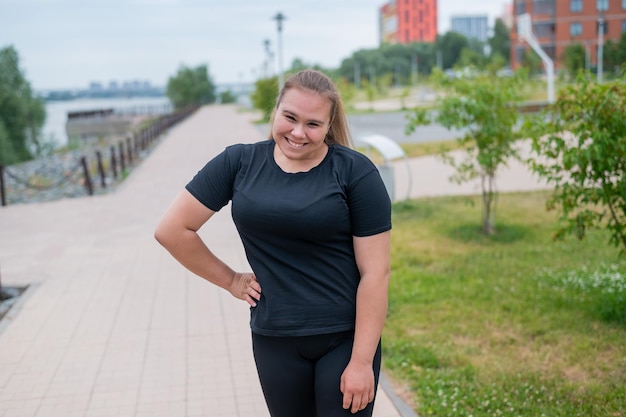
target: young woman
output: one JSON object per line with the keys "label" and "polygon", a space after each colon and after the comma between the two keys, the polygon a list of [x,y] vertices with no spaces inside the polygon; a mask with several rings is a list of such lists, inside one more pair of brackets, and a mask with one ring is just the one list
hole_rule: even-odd
{"label": "young woman", "polygon": [[[158,225],[154,236],[181,264],[197,275],[223,288],[250,305],[253,350],[262,389],[272,417],[327,417],[351,415],[371,416],[381,363],[380,340],[387,309],[391,215],[390,200],[377,169],[368,158],[352,149],[345,113],[336,86],[325,74],[305,69],[289,78],[280,93],[272,116],[270,140],[248,145],[241,144],[230,146],[203,167],[176,198]],[[252,272],[236,272],[212,254],[198,236],[197,230],[231,200],[232,216],[241,237]]]}

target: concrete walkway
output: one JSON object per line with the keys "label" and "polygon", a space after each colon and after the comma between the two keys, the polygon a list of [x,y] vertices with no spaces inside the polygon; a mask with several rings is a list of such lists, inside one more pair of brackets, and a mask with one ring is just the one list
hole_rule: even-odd
{"label": "concrete walkway", "polygon": [[[233,417],[268,416],[256,374],[251,351],[247,305],[186,271],[153,240],[153,230],[168,204],[202,165],[227,145],[244,141],[251,142],[264,138],[250,122],[253,116],[229,106],[205,107],[169,132],[166,138],[115,192],[102,196],[60,200],[54,202],[0,207],[0,271],[4,286],[30,286],[0,324],[0,417],[166,417]],[[222,210],[200,232],[216,254],[237,270],[249,269],[228,209]],[[407,417],[411,411],[400,412],[393,394],[381,388],[375,411],[375,417]],[[418,173],[418,187],[439,176],[434,165],[425,173]],[[417,185],[411,195],[420,194]]]}
{"label": "concrete walkway", "polygon": [[[454,168],[444,163],[440,157],[435,155],[405,160],[399,158],[391,162],[392,170],[394,177],[394,201],[410,198],[435,197],[449,195],[481,195],[481,183],[479,178],[462,184],[451,183],[450,179],[454,173]],[[550,188],[545,181],[532,174],[524,164],[515,160],[510,160],[506,167],[502,167],[497,175],[496,184],[498,192],[523,192],[540,190]],[[522,159],[531,155],[530,150],[530,142],[522,141],[516,146]],[[465,156],[464,151],[451,151],[450,155],[459,163]]]}

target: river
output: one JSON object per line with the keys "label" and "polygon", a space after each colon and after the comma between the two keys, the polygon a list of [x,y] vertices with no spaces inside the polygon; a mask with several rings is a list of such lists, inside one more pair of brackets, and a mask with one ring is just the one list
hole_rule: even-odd
{"label": "river", "polygon": [[46,120],[42,130],[44,140],[54,142],[56,147],[62,147],[66,145],[68,140],[65,127],[67,120],[67,112],[108,109],[113,109],[118,112],[126,112],[142,108],[160,109],[162,111],[171,107],[168,97],[163,96],[161,97],[142,97],[120,98],[98,98],[80,99],[65,101],[50,101],[45,103],[46,115]]}
{"label": "river", "polygon": [[[464,130],[449,130],[436,123],[428,126],[419,126],[412,135],[407,135],[403,132],[407,123],[404,111],[349,115],[348,118],[353,135],[357,140],[360,136],[372,134],[381,134],[390,138],[397,142],[422,142],[448,140],[462,136]],[[67,101],[52,101],[46,103],[47,118],[43,128],[44,139],[53,139],[59,148],[67,143],[67,137],[65,127],[68,112],[75,111],[95,110],[112,108],[118,111],[130,110],[134,108],[149,107],[157,108],[170,105],[169,99],[164,96],[161,97],[121,98],[82,99]],[[268,125],[258,125],[262,135],[266,135],[269,130]],[[248,102],[243,105],[250,105]]]}

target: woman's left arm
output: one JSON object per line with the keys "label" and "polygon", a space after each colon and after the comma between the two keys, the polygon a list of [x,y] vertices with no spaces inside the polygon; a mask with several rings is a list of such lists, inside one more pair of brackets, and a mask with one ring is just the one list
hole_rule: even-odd
{"label": "woman's left arm", "polygon": [[370,236],[353,238],[356,260],[361,277],[357,292],[355,334],[352,354],[349,362],[341,377],[341,391],[343,395],[343,408],[355,413],[365,408],[374,398],[374,384],[373,361],[381,336],[387,312],[388,298],[388,288],[390,272],[390,231]]}

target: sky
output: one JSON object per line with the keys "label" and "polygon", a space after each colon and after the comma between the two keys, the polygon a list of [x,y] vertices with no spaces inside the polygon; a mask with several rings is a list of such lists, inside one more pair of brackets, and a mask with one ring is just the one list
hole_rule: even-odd
{"label": "sky", "polygon": [[[278,48],[279,38],[275,16],[279,12],[286,16],[281,34],[282,68],[288,68],[295,57],[307,64],[318,64],[328,68],[336,68],[356,50],[378,48],[378,10],[386,0],[88,0],[0,0],[0,48],[14,46],[19,55],[21,68],[34,90],[85,88],[93,81],[107,86],[111,80],[119,83],[136,80],[147,81],[154,86],[164,86],[181,66],[192,67],[207,65],[212,80],[217,84],[252,82],[269,71],[276,72],[278,68]],[[438,27],[441,34],[450,29],[450,18],[454,15],[488,15],[490,25],[501,15],[505,4],[513,0],[438,0]],[[264,40],[268,40],[274,57],[268,68]]]}

